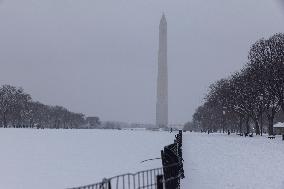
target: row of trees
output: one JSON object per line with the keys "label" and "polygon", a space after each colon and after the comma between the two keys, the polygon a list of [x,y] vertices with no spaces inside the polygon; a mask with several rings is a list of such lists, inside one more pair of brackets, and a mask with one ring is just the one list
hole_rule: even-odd
{"label": "row of trees", "polygon": [[75,113],[70,111],[63,107],[59,106],[53,106],[45,105],[39,102],[34,102],[29,94],[25,93],[23,89],[8,85],[3,85],[0,89],[0,127],[26,127],[49,128],[78,128],[85,123],[85,119],[83,114],[79,113]]}
{"label": "row of trees", "polygon": [[251,46],[248,57],[248,63],[238,72],[225,79],[221,79],[210,86],[203,105],[197,108],[193,118],[192,128],[195,129],[208,130],[214,132],[220,130],[226,131],[229,130],[248,133],[254,131],[257,135],[267,131],[269,135],[273,135],[273,125],[277,119],[283,118],[284,106],[284,34],[276,34],[268,39],[261,39],[259,40]]}

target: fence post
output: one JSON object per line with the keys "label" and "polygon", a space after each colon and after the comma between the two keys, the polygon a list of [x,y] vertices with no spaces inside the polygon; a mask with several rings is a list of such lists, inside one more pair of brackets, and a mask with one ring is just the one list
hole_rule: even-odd
{"label": "fence post", "polygon": [[104,178],[101,183],[100,187],[98,188],[103,189],[111,189],[111,183],[110,179],[108,179]]}
{"label": "fence post", "polygon": [[156,176],[157,182],[157,189],[163,189],[163,175],[158,175]]}

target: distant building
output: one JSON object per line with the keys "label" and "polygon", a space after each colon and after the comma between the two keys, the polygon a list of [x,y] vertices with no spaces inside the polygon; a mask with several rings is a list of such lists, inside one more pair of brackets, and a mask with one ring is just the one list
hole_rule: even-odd
{"label": "distant building", "polygon": [[132,128],[143,128],[147,129],[151,128],[155,128],[156,126],[152,124],[142,123],[133,123],[129,126]]}
{"label": "distant building", "polygon": [[284,123],[279,122],[273,126],[274,128],[274,134],[279,135],[280,135],[284,134]]}

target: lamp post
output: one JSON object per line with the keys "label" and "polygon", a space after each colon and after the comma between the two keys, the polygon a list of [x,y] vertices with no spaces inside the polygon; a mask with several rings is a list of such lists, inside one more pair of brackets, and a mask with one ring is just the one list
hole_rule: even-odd
{"label": "lamp post", "polygon": [[262,113],[263,115],[262,111],[263,107],[263,96],[259,96],[260,102],[261,103],[260,108],[260,128],[261,132],[260,130],[261,137],[263,133],[263,118]]}
{"label": "lamp post", "polygon": [[225,131],[225,118],[226,110],[225,112],[226,107],[223,107],[223,112],[222,110],[223,116],[223,134]]}

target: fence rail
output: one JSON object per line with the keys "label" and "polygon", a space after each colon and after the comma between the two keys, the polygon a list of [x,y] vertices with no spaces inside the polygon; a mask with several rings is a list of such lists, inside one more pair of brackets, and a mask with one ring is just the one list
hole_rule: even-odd
{"label": "fence rail", "polygon": [[129,173],[120,175],[106,179],[101,182],[78,187],[68,188],[71,189],[180,189],[180,179],[184,178],[183,164],[182,151],[182,131],[180,131],[175,137],[174,143],[164,147],[164,148],[161,152],[161,156],[163,167],[138,172],[133,174]]}
{"label": "fence rail", "polygon": [[[165,182],[165,189],[179,189],[180,187],[180,179],[184,178],[183,162],[182,151],[182,131],[179,131],[179,132],[175,137],[174,143],[164,147],[164,150],[161,151],[162,162],[163,166],[164,180],[167,181],[169,182]],[[165,167],[167,167],[171,165],[177,165],[171,169],[165,169]],[[170,179],[170,178],[174,178],[175,179]]]}

